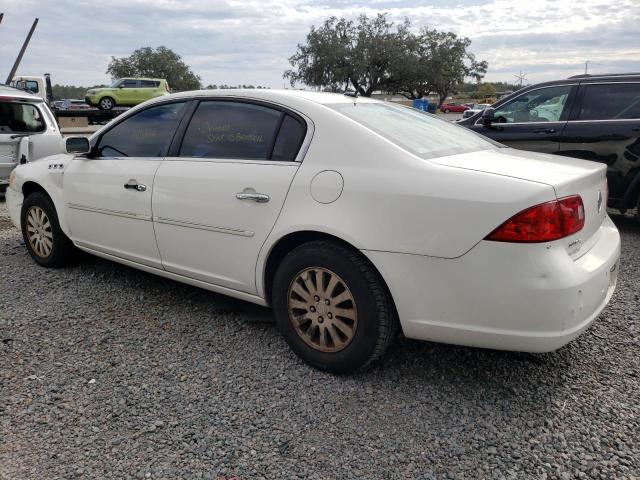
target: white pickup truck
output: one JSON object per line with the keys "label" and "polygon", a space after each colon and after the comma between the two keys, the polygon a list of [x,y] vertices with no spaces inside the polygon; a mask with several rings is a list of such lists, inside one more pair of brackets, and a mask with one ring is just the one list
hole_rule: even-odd
{"label": "white pickup truck", "polygon": [[63,138],[55,118],[45,101],[41,96],[13,87],[0,85],[0,196],[4,196],[9,180],[9,176],[14,167],[19,163],[24,163],[54,154],[63,153],[65,149]]}

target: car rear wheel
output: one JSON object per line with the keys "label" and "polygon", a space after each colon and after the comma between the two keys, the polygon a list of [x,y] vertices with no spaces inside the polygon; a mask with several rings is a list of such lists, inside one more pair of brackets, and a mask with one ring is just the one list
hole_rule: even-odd
{"label": "car rear wheel", "polygon": [[46,267],[59,267],[67,265],[75,259],[77,250],[71,241],[60,228],[54,205],[48,196],[40,192],[34,192],[24,200],[21,212],[21,224],[23,237],[29,253],[34,260],[39,264]]}
{"label": "car rear wheel", "polygon": [[378,273],[360,253],[342,245],[328,241],[314,241],[298,247],[289,253],[282,261],[275,275],[272,292],[272,302],[278,326],[290,347],[305,362],[317,368],[334,373],[344,373],[364,367],[382,355],[392,340],[397,329],[395,310],[389,293]]}
{"label": "car rear wheel", "polygon": [[101,99],[100,99],[99,103],[98,107],[102,110],[111,110],[115,105],[115,101],[110,97],[105,97]]}

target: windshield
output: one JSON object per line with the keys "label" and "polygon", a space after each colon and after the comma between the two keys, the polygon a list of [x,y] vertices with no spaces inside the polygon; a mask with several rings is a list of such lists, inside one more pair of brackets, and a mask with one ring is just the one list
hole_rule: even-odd
{"label": "windshield", "polygon": [[355,105],[351,103],[328,104],[328,106],[361,124],[410,152],[423,158],[432,158],[495,148],[500,145],[465,128],[412,108],[386,103],[360,103]]}

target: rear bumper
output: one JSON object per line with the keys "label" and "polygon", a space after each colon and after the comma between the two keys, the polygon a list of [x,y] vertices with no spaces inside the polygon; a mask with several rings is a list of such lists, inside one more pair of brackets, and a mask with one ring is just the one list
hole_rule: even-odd
{"label": "rear bumper", "polygon": [[456,259],[446,259],[370,251],[364,252],[378,268],[387,282],[397,307],[403,331],[407,337],[438,342],[513,351],[546,352],[558,349],[578,336],[591,325],[609,301],[614,291],[619,267],[620,237],[615,226],[607,216],[597,233],[598,239],[589,250],[576,260],[569,258],[561,241],[548,244],[523,245],[483,241],[465,255]]}

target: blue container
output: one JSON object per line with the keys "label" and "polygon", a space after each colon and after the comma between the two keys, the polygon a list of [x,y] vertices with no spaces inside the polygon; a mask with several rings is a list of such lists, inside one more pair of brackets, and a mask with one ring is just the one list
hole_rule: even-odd
{"label": "blue container", "polygon": [[427,105],[428,105],[428,101],[424,99],[414,99],[413,102],[413,108],[415,108],[422,111],[426,111]]}
{"label": "blue container", "polygon": [[435,114],[437,110],[437,104],[435,103],[431,103],[427,102],[427,107],[425,110],[430,113]]}

